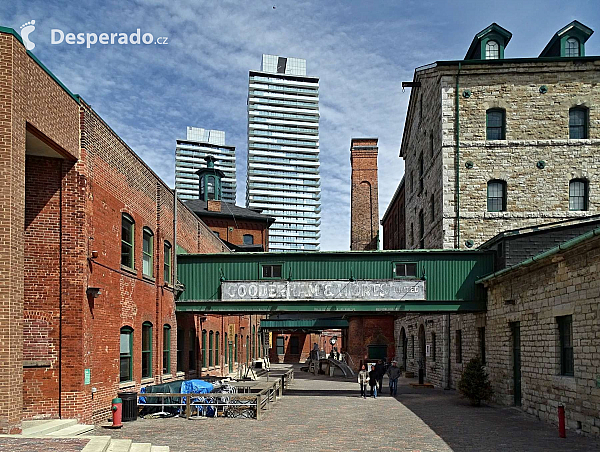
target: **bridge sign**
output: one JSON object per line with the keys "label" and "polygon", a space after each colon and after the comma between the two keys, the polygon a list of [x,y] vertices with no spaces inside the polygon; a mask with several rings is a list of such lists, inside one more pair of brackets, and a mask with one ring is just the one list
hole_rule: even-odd
{"label": "bridge sign", "polygon": [[337,280],[269,281],[226,281],[222,283],[221,301],[287,300],[332,301],[337,300],[373,301],[392,300],[402,301],[426,299],[425,281],[420,279],[397,279],[393,280],[363,280],[359,281]]}

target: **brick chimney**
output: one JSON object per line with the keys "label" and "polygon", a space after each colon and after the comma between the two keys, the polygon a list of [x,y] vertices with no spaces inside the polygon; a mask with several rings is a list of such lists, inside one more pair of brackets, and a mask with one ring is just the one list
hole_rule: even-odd
{"label": "brick chimney", "polygon": [[211,212],[221,212],[221,200],[208,200],[207,203],[207,210]]}
{"label": "brick chimney", "polygon": [[378,170],[377,166],[378,146],[378,138],[353,138],[351,142],[350,157],[352,170],[351,181],[351,250],[378,250],[379,219],[378,210]]}

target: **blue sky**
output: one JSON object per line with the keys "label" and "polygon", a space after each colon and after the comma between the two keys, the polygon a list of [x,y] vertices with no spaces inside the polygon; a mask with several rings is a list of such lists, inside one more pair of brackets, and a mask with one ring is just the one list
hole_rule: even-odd
{"label": "blue sky", "polygon": [[[474,35],[493,21],[513,32],[505,57],[536,57],[557,30],[576,18],[596,31],[585,46],[588,55],[600,55],[600,9],[597,1],[513,1],[493,2],[471,1],[349,1],[345,0],[295,1],[160,0],[130,1],[122,0],[63,2],[50,0],[6,1],[0,2],[0,25],[16,29],[34,18],[37,29],[30,35],[36,46],[33,52],[72,92],[80,94],[167,183],[173,187],[175,139],[185,137],[186,125],[226,130],[228,144],[237,147],[238,204],[243,205],[245,197],[246,159],[246,106],[248,70],[259,70],[262,53],[306,58],[308,74],[320,77],[321,126],[320,130],[322,191],[322,250],[344,250],[349,248],[350,200],[350,174],[349,149],[351,137],[379,137],[380,216],[384,212],[403,173],[403,164],[398,155],[409,92],[402,93],[400,82],[412,79],[414,68],[435,60],[462,59]],[[155,37],[167,36],[169,45],[86,45],[50,44],[52,28],[74,33],[149,32]]]}

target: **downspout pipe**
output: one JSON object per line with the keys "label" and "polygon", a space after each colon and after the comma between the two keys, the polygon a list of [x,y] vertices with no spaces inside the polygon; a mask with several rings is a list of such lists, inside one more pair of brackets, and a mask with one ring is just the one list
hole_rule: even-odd
{"label": "downspout pipe", "polygon": [[456,193],[456,213],[457,217],[456,226],[456,239],[457,249],[460,249],[460,126],[459,103],[459,81],[462,63],[458,61],[458,71],[456,76],[455,99],[455,138],[456,144],[455,167],[455,171],[456,175],[455,179],[456,183],[455,189]]}

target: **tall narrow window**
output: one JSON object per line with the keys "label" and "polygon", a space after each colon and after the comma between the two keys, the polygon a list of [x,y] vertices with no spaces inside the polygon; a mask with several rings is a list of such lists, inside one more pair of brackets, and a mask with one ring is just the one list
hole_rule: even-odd
{"label": "tall narrow window", "polygon": [[163,370],[162,369],[163,374],[169,374],[171,371],[170,357],[171,345],[171,326],[166,323],[163,327]]}
{"label": "tall narrow window", "polygon": [[207,199],[211,200],[215,199],[215,177],[210,175],[207,179],[207,194],[208,198]]}
{"label": "tall narrow window", "polygon": [[209,340],[208,345],[209,343],[208,354],[208,363],[209,367],[213,367],[214,365],[214,332],[211,330],[209,333]]}
{"label": "tall narrow window", "polygon": [[415,356],[415,339],[414,335],[411,335],[411,345],[412,357],[414,360]]}
{"label": "tall narrow window", "polygon": [[456,330],[455,335],[455,347],[456,363],[462,363],[462,330]]}
{"label": "tall narrow window", "polygon": [[171,258],[172,248],[171,244],[166,240],[164,243],[164,282],[170,285],[171,281]]}
{"label": "tall narrow window", "polygon": [[236,333],[235,337],[234,348],[234,362],[237,363],[238,361],[238,336]]}
{"label": "tall narrow window", "polygon": [[493,40],[491,40],[486,43],[486,60],[494,59],[498,59],[500,58],[499,47],[498,43]]}
{"label": "tall narrow window", "polygon": [[245,234],[243,237],[243,244],[246,245],[250,245],[254,244],[254,239],[253,235],[249,234]]}
{"label": "tall narrow window", "polygon": [[196,337],[195,330],[193,329],[189,331],[189,339],[188,362],[188,369],[191,371],[196,369]]}
{"label": "tall narrow window", "polygon": [[486,111],[486,140],[505,140],[505,111],[501,109],[491,109]]}
{"label": "tall narrow window", "polygon": [[431,360],[434,361],[436,360],[436,333],[432,332],[431,335]]}
{"label": "tall narrow window", "polygon": [[176,368],[178,372],[184,371],[183,361],[184,341],[185,335],[185,331],[181,328],[177,328],[177,363]]}
{"label": "tall narrow window", "polygon": [[419,165],[419,192],[422,192],[424,188],[424,165],[423,156],[422,153],[418,161]]}
{"label": "tall narrow window", "polygon": [[143,231],[143,275],[151,277],[153,276],[153,239],[154,237],[152,231],[148,228],[144,228]]}
{"label": "tall narrow window", "polygon": [[135,224],[132,218],[126,214],[122,214],[122,233],[121,240],[122,238],[121,255],[121,265],[122,265],[131,269],[134,269],[134,246]]}
{"label": "tall narrow window", "polygon": [[565,44],[565,56],[568,57],[579,57],[580,55],[580,45],[579,41],[575,38],[570,37],[572,38],[568,38]]}
{"label": "tall narrow window", "polygon": [[201,367],[206,369],[207,365],[207,331],[203,329],[201,339]]}
{"label": "tall narrow window", "polygon": [[217,331],[215,334],[215,345],[214,358],[214,362],[215,366],[219,366],[220,362],[220,333]]}
{"label": "tall narrow window", "polygon": [[132,372],[133,366],[132,355],[133,357],[133,329],[129,327],[122,327],[120,330],[120,380],[121,382],[133,380]]}
{"label": "tall narrow window", "polygon": [[588,129],[587,125],[588,109],[580,107],[576,107],[569,110],[569,139],[588,139]]}
{"label": "tall narrow window", "polygon": [[246,350],[246,362],[249,362],[249,358],[250,358],[249,354],[250,350],[249,339],[249,335],[247,335],[246,338],[246,342],[245,346]]}
{"label": "tall narrow window", "polygon": [[485,340],[485,327],[479,327],[478,329],[479,345],[480,358],[482,365],[486,365],[486,358],[485,347],[486,349]]}
{"label": "tall narrow window", "polygon": [[142,378],[152,377],[152,324],[149,322],[144,322],[142,325]]}
{"label": "tall narrow window", "polygon": [[256,357],[256,328],[254,324],[252,327],[252,359],[255,359]]}
{"label": "tall narrow window", "polygon": [[557,317],[557,321],[559,330],[560,359],[561,365],[561,375],[570,376],[574,376],[574,357],[573,350],[572,327],[572,315]]}
{"label": "tall narrow window", "polygon": [[572,179],[569,184],[569,210],[574,211],[584,211],[588,210],[588,184],[587,180],[583,179]]}
{"label": "tall narrow window", "polygon": [[432,223],[435,219],[435,201],[433,193],[430,198],[430,211]]}
{"label": "tall narrow window", "polygon": [[282,336],[277,336],[276,342],[277,354],[279,355],[283,355],[285,352],[284,341],[284,337]]}
{"label": "tall narrow window", "polygon": [[422,209],[419,213],[419,224],[420,244],[420,248],[423,249],[425,248],[425,243],[424,238],[425,234],[424,217],[423,211]]}
{"label": "tall narrow window", "polygon": [[506,204],[507,206],[506,197],[506,182],[499,180],[493,180],[488,182],[487,191],[487,210],[490,212],[497,212],[506,211]]}

